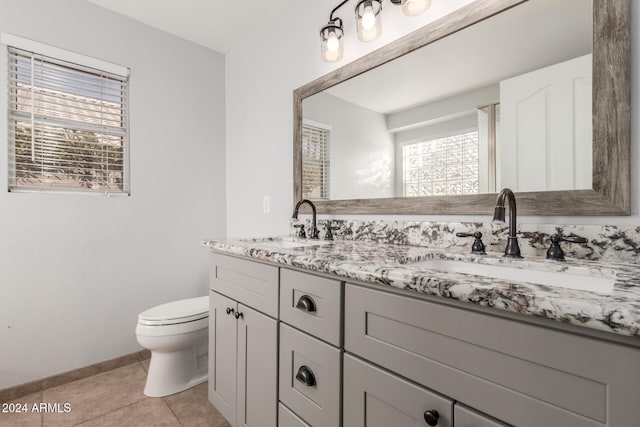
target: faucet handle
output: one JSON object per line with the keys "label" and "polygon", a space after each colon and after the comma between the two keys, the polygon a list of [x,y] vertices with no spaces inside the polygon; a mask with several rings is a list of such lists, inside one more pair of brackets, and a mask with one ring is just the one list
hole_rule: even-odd
{"label": "faucet handle", "polygon": [[299,228],[298,235],[299,238],[306,238],[306,235],[305,228],[304,224],[295,224],[294,227]]}
{"label": "faucet handle", "polygon": [[479,232],[471,233],[458,232],[456,235],[458,237],[474,237],[475,239],[473,244],[471,253],[474,254],[482,254],[482,255],[486,254],[485,247],[481,239],[483,233]]}
{"label": "faucet handle", "polygon": [[324,238],[326,240],[334,240],[334,237],[332,231],[333,228],[330,223],[327,227],[326,225],[326,230]]}
{"label": "faucet handle", "polygon": [[324,238],[326,240],[334,240],[334,237],[332,231],[340,229],[340,227],[334,227],[330,221],[326,227],[325,226],[326,230]]}
{"label": "faucet handle", "polygon": [[569,236],[565,237],[560,234],[555,234],[550,237],[551,244],[546,254],[547,259],[557,260],[561,261],[565,259],[564,252],[560,246],[560,242],[565,241],[572,243],[577,243],[581,244],[588,243],[588,239],[580,236]]}

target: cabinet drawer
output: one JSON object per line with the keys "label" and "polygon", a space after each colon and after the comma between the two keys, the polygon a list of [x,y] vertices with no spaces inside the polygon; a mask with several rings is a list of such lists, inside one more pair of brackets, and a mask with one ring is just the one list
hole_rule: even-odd
{"label": "cabinet drawer", "polygon": [[344,426],[353,427],[404,427],[427,426],[425,417],[434,417],[438,427],[453,427],[452,418],[452,401],[432,392],[408,382],[396,376],[355,358],[348,354],[344,355]]}
{"label": "cabinet drawer", "polygon": [[640,417],[639,405],[625,405],[630,395],[640,396],[640,370],[629,368],[636,365],[640,354],[636,349],[484,314],[348,284],[345,289],[345,349],[414,381],[506,422],[521,427],[536,427],[543,425],[571,427],[624,426]]}
{"label": "cabinet drawer", "polygon": [[311,427],[281,403],[279,403],[279,407],[278,414],[279,416],[278,427]]}
{"label": "cabinet drawer", "polygon": [[308,333],[339,347],[341,343],[341,282],[313,275],[285,269],[281,269],[280,284],[280,319]]}
{"label": "cabinet drawer", "polygon": [[508,427],[508,425],[492,419],[475,411],[472,409],[458,403],[456,403],[454,409],[455,427]]}
{"label": "cabinet drawer", "polygon": [[278,267],[263,264],[251,261],[213,253],[213,262],[210,273],[210,289],[226,296],[275,318],[278,316]]}
{"label": "cabinet drawer", "polygon": [[[280,322],[280,363],[279,400],[285,404],[308,423],[315,427],[335,427],[340,425],[340,399],[341,351],[321,341],[294,329]],[[309,385],[297,378],[304,375],[309,379]]]}

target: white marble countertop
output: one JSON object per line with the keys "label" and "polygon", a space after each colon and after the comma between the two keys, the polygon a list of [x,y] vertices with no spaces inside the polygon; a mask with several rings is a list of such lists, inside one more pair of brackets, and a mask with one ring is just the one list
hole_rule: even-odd
{"label": "white marble countertop", "polygon": [[[581,260],[553,261],[538,257],[511,259],[494,255],[473,255],[457,247],[445,249],[431,249],[427,247],[341,240],[315,246],[313,241],[281,237],[272,238],[231,240],[225,241],[206,240],[201,243],[213,251],[243,256],[276,264],[336,275],[346,280],[351,279],[413,291],[526,315],[534,316],[622,335],[640,337],[640,265],[605,263]],[[597,293],[589,291],[540,285],[522,281],[489,278],[472,274],[454,273],[412,264],[429,259],[455,260],[481,264],[524,268],[531,271],[546,271],[612,278],[614,285],[611,293]]]}

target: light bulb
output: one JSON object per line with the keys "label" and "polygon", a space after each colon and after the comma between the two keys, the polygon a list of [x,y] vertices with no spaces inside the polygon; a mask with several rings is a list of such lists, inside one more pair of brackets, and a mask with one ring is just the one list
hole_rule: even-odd
{"label": "light bulb", "polygon": [[340,46],[340,43],[337,36],[334,32],[333,32],[329,34],[327,41],[326,43],[328,52],[329,51],[334,52],[338,50]]}
{"label": "light bulb", "polygon": [[374,27],[376,19],[375,14],[371,5],[367,5],[364,9],[362,17],[362,27],[365,29],[370,29]]}
{"label": "light bulb", "polygon": [[339,60],[343,57],[343,52],[344,52],[342,40],[343,32],[341,25],[341,20],[338,19],[330,21],[328,25],[322,28],[320,33],[321,37],[321,49],[322,59],[327,62],[335,62]]}
{"label": "light bulb", "polygon": [[327,50],[323,53],[323,57],[324,61],[329,62],[335,62],[342,58],[341,57],[341,52],[337,50],[333,51]]}
{"label": "light bulb", "polygon": [[410,16],[415,16],[420,14],[426,11],[431,5],[431,0],[402,0],[402,9],[404,14]]}
{"label": "light bulb", "polygon": [[381,33],[381,0],[360,0],[356,6],[356,25],[358,37],[359,40],[365,42],[372,41],[378,38]]}

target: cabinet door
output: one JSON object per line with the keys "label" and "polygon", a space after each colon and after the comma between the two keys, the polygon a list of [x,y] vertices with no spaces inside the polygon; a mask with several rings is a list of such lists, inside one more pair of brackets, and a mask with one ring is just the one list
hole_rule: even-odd
{"label": "cabinet door", "polygon": [[279,412],[278,427],[311,427],[301,419],[295,414],[283,405],[280,402],[279,407]]}
{"label": "cabinet door", "polygon": [[238,321],[238,360],[237,385],[238,389],[237,426],[248,427],[276,427],[277,413],[277,321],[241,304],[238,304],[238,312],[241,316]]}
{"label": "cabinet door", "polygon": [[[236,408],[236,371],[237,349],[237,322],[234,316],[237,306],[236,302],[215,292],[210,292],[209,335],[209,399],[219,411],[231,424],[235,426]],[[227,309],[235,310],[227,315]]]}
{"label": "cabinet door", "polygon": [[426,427],[430,425],[426,422],[425,417],[436,418],[434,425],[441,427],[452,427],[452,401],[415,385],[349,355],[344,355],[344,395],[343,408],[344,426],[353,427]]}
{"label": "cabinet door", "polygon": [[490,418],[472,409],[458,403],[456,403],[454,409],[454,413],[455,427],[508,427],[508,425]]}

